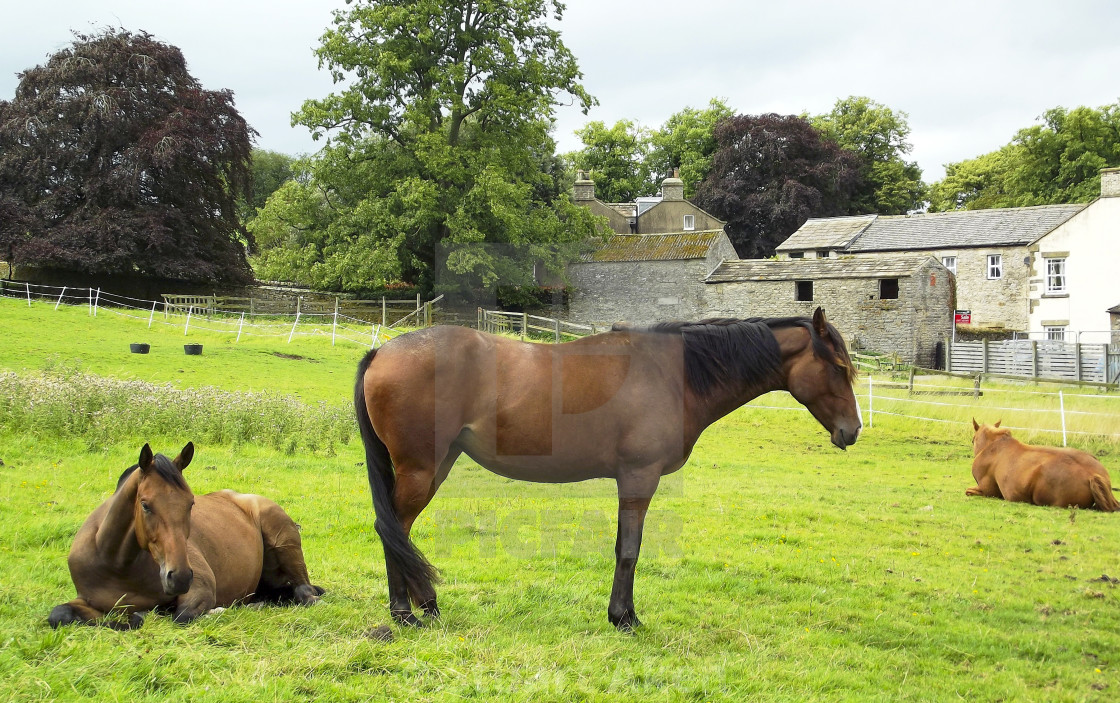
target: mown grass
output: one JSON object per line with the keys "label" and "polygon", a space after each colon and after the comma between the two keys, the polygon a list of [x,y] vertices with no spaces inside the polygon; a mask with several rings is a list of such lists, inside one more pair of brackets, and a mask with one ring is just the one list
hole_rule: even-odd
{"label": "mown grass", "polygon": [[[745,408],[704,434],[687,467],[664,480],[651,512],[636,584],[637,610],[647,625],[634,636],[616,634],[605,615],[613,567],[614,493],[609,481],[556,486],[512,482],[461,461],[414,529],[418,543],[443,573],[441,621],[421,630],[394,629],[394,642],[367,637],[372,627],[388,623],[384,574],[357,441],[337,442],[333,454],[246,442],[203,443],[186,476],[197,493],[228,487],[276,498],[301,523],[309,570],[329,594],[314,608],[235,608],[182,628],[157,615],[130,634],[92,628],[49,629],[44,620],[51,607],[73,597],[64,559],[71,537],[85,515],[110,492],[120,471],[135,460],[143,436],[91,443],[83,431],[65,437],[0,427],[0,633],[0,698],[18,700],[527,700],[1113,700],[1120,688],[1120,576],[1118,515],[1033,507],[963,496],[971,481],[967,414],[960,423],[924,423],[882,415],[848,452],[837,452],[806,411]],[[170,454],[191,437],[191,424],[167,431],[156,448]],[[199,384],[226,387],[216,363],[199,367]],[[1104,442],[1097,453],[1118,478],[1120,451]],[[309,388],[327,388],[334,379],[307,378]],[[43,316],[40,327],[54,333],[57,317]],[[91,368],[106,362],[89,353],[81,362]],[[757,404],[789,405],[780,395]],[[333,402],[348,404],[349,386]]]}

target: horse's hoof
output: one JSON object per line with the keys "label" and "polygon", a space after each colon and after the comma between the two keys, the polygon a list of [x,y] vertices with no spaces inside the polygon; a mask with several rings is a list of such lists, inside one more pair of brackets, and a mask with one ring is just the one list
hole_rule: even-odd
{"label": "horse's hoof", "polygon": [[630,611],[617,618],[613,617],[608,618],[620,633],[633,634],[639,628],[643,626],[642,622],[638,618],[635,613]]}
{"label": "horse's hoof", "polygon": [[318,587],[311,584],[305,584],[295,588],[293,596],[295,601],[301,605],[311,605],[319,602],[321,594],[325,593],[324,589]]}
{"label": "horse's hoof", "polygon": [[391,613],[392,617],[400,624],[406,626],[419,628],[424,626],[423,622],[419,619],[410,611],[395,611]]}
{"label": "horse's hoof", "polygon": [[73,608],[68,604],[62,604],[53,608],[49,616],[48,621],[53,630],[61,626],[71,624],[77,620]]}
{"label": "horse's hoof", "polygon": [[423,603],[420,606],[425,615],[433,619],[439,619],[441,615],[439,607],[434,600]]}

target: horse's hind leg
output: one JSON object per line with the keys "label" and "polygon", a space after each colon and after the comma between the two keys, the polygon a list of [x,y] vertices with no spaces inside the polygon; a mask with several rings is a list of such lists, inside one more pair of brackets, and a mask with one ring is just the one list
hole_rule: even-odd
{"label": "horse's hind leg", "polygon": [[[450,447],[437,466],[432,467],[416,462],[403,460],[396,464],[396,477],[393,495],[394,508],[406,536],[411,540],[411,529],[418,516],[430,502],[462,451],[454,447]],[[398,619],[408,624],[417,625],[419,621],[409,620],[413,603],[431,617],[440,617],[435,588],[430,582],[423,585],[408,584],[402,574],[396,573],[396,569],[387,562],[387,572],[390,594],[390,609]]]}
{"label": "horse's hind leg", "polygon": [[274,502],[262,499],[260,505],[261,532],[264,544],[264,554],[259,592],[266,597],[292,600],[301,605],[314,604],[325,591],[321,588],[310,583],[302,548],[302,544],[298,526],[282,508]]}

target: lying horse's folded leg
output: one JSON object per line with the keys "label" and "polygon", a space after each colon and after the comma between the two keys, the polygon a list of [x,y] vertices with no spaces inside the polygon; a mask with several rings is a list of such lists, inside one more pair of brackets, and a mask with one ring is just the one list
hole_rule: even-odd
{"label": "lying horse's folded leg", "polygon": [[258,497],[262,539],[264,543],[264,550],[262,572],[258,593],[281,593],[281,599],[288,598],[302,605],[313,605],[325,591],[321,588],[311,584],[303,553],[299,527],[279,505],[267,499]]}
{"label": "lying horse's folded leg", "polygon": [[109,617],[113,613],[105,613],[89,605],[85,600],[78,598],[67,603],[56,606],[52,611],[48,619],[50,626],[56,629],[61,626],[73,624],[83,624],[103,626],[116,630],[129,630],[138,628],[144,623],[144,615],[136,612],[129,613],[127,620],[123,621]]}

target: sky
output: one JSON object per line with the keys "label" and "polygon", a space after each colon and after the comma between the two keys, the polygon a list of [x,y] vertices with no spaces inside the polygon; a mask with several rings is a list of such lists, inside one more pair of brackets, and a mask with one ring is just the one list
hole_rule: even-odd
{"label": "sky", "polygon": [[[865,96],[908,117],[912,150],[905,158],[918,162],[928,183],[942,178],[944,165],[997,150],[1052,107],[1100,106],[1120,101],[1120,3],[1113,0],[943,0],[937,3],[865,0],[786,0],[763,3],[746,0],[569,0],[558,28],[584,73],[583,84],[600,102],[586,116],[573,107],[558,108],[555,136],[561,153],[581,146],[573,132],[592,119],[611,125],[624,118],[654,130],[684,107],[703,108],[716,96],[740,114],[823,114],[847,96]],[[334,84],[313,53],[336,10],[348,7],[343,0],[194,0],[185,4],[130,0],[42,0],[9,5],[0,28],[0,100],[13,98],[20,73],[73,42],[72,31],[92,32],[108,26],[146,32],[183,50],[191,72],[207,89],[232,89],[239,111],[258,132],[257,147],[295,155],[320,149],[306,128],[290,125],[290,116],[306,99],[326,97]]]}

